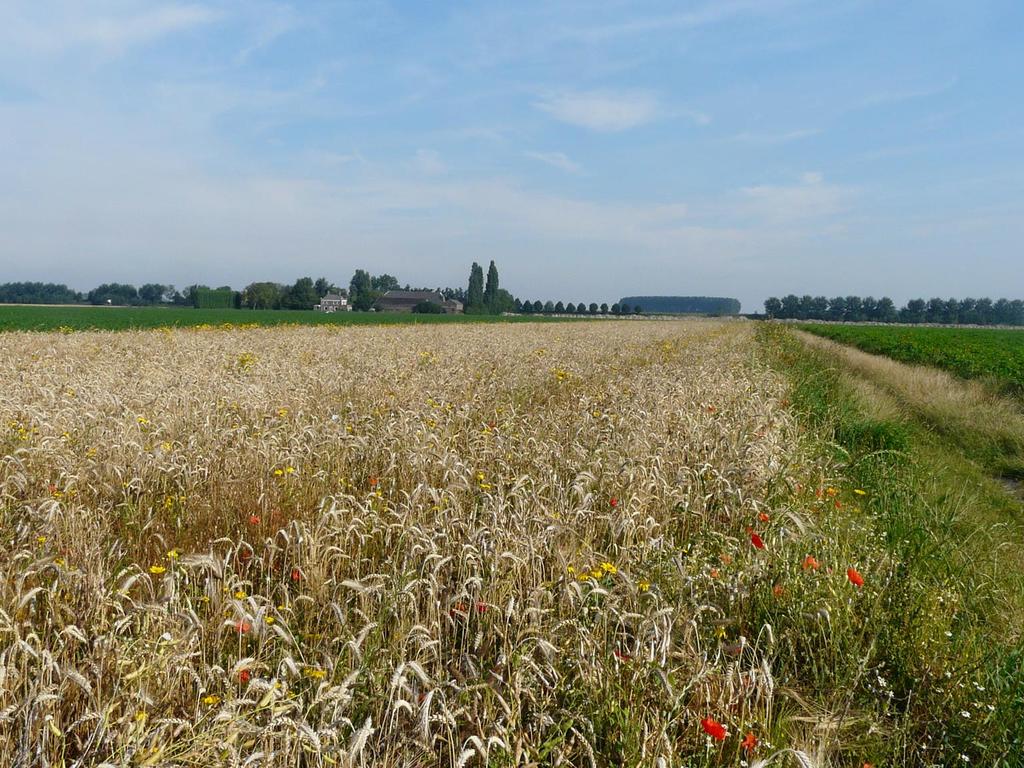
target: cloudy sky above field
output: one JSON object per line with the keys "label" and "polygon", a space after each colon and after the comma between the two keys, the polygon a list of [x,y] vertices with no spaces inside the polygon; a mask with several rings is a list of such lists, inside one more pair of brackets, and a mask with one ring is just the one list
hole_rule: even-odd
{"label": "cloudy sky above field", "polygon": [[1024,296],[1024,48],[1024,4],[1016,0],[674,0],[643,2],[325,2],[74,0],[0,1],[0,280],[54,280],[85,289],[103,281],[233,284],[323,275],[344,284],[358,266],[415,284],[462,285],[472,260],[497,259],[505,287],[524,298],[611,301],[625,294],[666,293],[738,296],[750,311],[771,293]]}

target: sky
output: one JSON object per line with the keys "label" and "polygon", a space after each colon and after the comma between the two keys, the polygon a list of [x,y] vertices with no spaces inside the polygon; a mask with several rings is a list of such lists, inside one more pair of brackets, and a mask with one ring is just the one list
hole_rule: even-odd
{"label": "sky", "polygon": [[0,281],[49,280],[84,290],[103,282],[233,285],[323,275],[343,286],[358,267],[418,286],[464,286],[471,262],[497,261],[503,286],[523,299],[612,302],[624,295],[733,295],[754,312],[768,295],[975,296],[1024,298],[1024,4],[1018,0],[755,0],[428,2],[273,2],[262,0],[0,0]]}

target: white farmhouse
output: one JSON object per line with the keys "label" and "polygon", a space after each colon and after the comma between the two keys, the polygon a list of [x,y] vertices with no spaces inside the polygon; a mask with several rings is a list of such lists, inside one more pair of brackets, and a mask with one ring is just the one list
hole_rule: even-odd
{"label": "white farmhouse", "polygon": [[351,310],[347,297],[338,294],[328,293],[321,299],[320,303],[314,306],[314,310],[319,312],[330,313],[341,311],[347,311]]}

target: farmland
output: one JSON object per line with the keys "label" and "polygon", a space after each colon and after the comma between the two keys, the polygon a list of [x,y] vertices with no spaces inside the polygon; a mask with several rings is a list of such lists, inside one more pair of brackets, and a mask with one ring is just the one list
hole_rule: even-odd
{"label": "farmland", "polygon": [[962,377],[980,379],[990,382],[995,388],[1024,397],[1024,331],[968,328],[883,326],[821,324],[800,325],[805,330],[845,344],[849,344],[871,353],[884,355],[903,362],[942,368]]}
{"label": "farmland", "polygon": [[[325,314],[310,311],[280,310],[201,309],[174,307],[124,307],[0,305],[0,331],[24,330],[39,331],[116,330],[209,326],[343,325],[437,324],[524,321],[523,317],[498,317],[486,315],[433,315],[404,313],[350,312]],[[564,318],[532,318],[532,322],[556,321]]]}
{"label": "farmland", "polygon": [[795,339],[741,322],[667,321],[548,324],[166,329],[150,331],[0,334],[0,634],[0,765],[459,765],[737,765],[798,748],[811,765],[951,764],[961,757],[994,766],[1006,756],[1020,712],[1008,647],[1020,634],[1011,605],[982,549],[968,568],[945,537],[958,530],[936,505],[920,505],[903,466],[878,464],[877,444],[907,446],[876,424],[839,432],[857,438],[835,453],[831,405],[841,396]]}

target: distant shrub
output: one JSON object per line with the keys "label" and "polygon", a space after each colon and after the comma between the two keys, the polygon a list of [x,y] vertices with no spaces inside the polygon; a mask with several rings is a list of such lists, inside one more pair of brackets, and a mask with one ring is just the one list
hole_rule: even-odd
{"label": "distant shrub", "polygon": [[427,301],[423,301],[415,305],[412,309],[412,313],[423,314],[442,314],[444,311],[441,306],[433,302]]}

